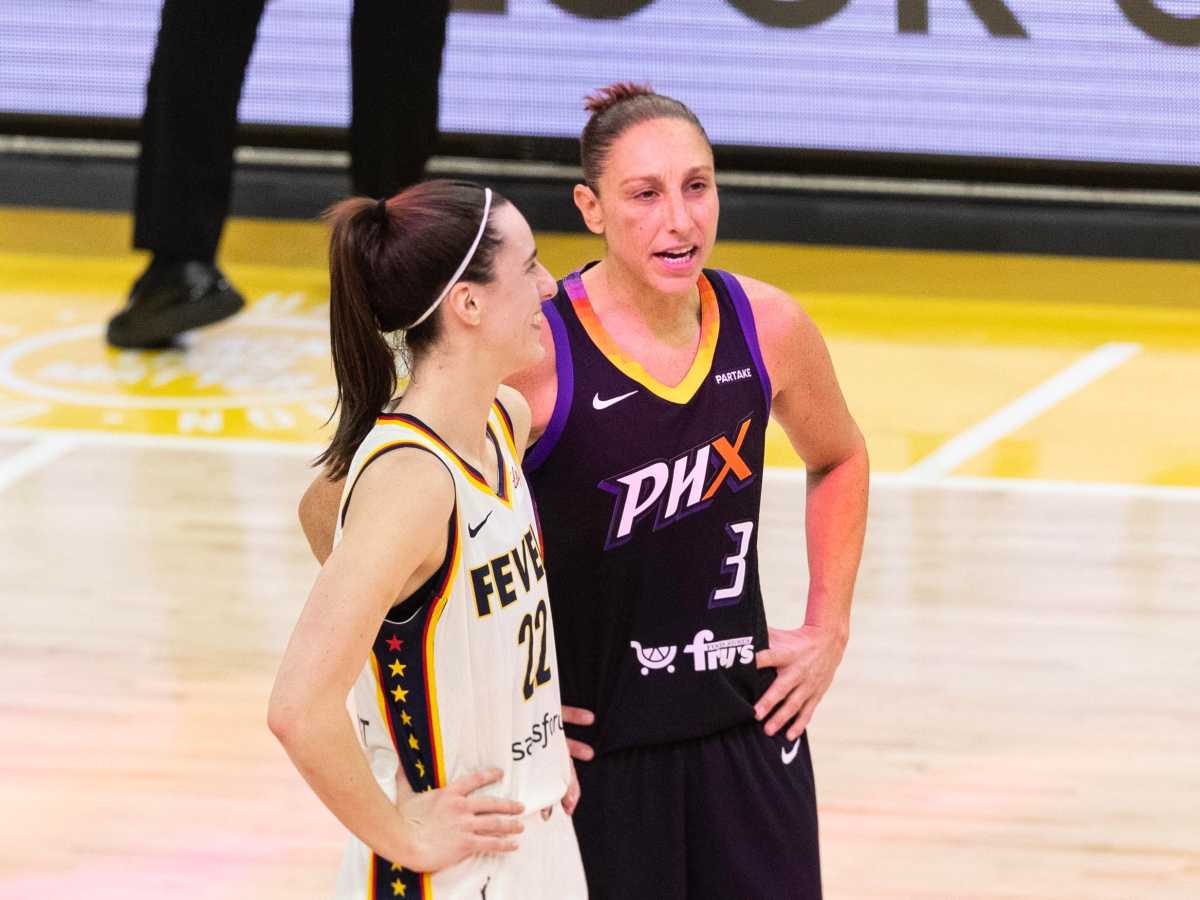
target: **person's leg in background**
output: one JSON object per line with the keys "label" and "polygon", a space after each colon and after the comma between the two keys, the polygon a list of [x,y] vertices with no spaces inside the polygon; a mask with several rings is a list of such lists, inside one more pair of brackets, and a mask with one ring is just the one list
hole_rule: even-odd
{"label": "person's leg in background", "polygon": [[355,0],[351,28],[352,119],[350,133],[351,174],[355,193],[377,198],[389,196],[420,180],[438,138],[438,91],[450,0]]}
{"label": "person's leg in background", "polygon": [[119,347],[158,347],[168,345],[178,333],[226,318],[241,309],[244,300],[214,266],[217,247],[230,204],[237,111],[247,66],[266,0],[165,0],[158,39],[148,82],[136,187],[134,246],[154,253],[150,265],[133,286],[128,305],[109,322],[108,342]]}

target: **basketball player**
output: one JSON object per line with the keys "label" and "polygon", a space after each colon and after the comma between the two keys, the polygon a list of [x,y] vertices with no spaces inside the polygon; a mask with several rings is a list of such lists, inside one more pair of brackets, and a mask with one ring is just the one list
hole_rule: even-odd
{"label": "basketball player", "polygon": [[[791,296],[761,281],[703,268],[715,241],[719,207],[711,146],[699,121],[683,103],[622,83],[588,98],[591,116],[580,140],[584,179],[574,196],[588,229],[605,237],[606,256],[563,279],[555,298],[545,305],[547,357],[509,382],[528,398],[536,440],[525,463],[546,532],[564,698],[572,732],[583,795],[574,820],[592,898],[819,898],[821,891],[814,782],[806,729],[843,656],[866,518],[868,463],[864,441],[846,407],[821,336]],[[804,625],[792,630],[767,628],[758,577],[757,544],[767,417],[774,416],[807,466],[806,534],[810,581]],[[338,487],[320,477],[302,502],[302,522],[318,557],[328,547]]]}
{"label": "basketball player", "polygon": [[[587,891],[569,813],[577,798],[564,732],[542,539],[520,463],[531,420],[528,405],[500,380],[540,359],[541,300],[554,292],[553,281],[538,261],[531,230],[516,208],[488,189],[462,182],[422,183],[386,201],[347,199],[331,210],[331,338],[341,413],[335,436],[321,459],[344,484],[332,549],[292,635],[270,699],[269,724],[317,795],[354,835],[343,860],[337,898],[583,898]],[[410,356],[411,383],[397,404],[394,354],[384,335],[402,330]],[[344,706],[351,690],[358,738]]]}

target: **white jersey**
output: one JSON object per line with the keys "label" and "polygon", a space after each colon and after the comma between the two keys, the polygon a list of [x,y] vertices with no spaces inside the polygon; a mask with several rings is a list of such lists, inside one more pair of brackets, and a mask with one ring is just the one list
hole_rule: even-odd
{"label": "white jersey", "polygon": [[[495,489],[421,421],[404,414],[382,415],[355,454],[346,480],[334,542],[341,538],[341,526],[358,477],[370,462],[395,449],[416,447],[435,455],[453,476],[456,498],[449,524],[445,562],[431,579],[385,617],[352,695],[359,732],[374,776],[390,798],[395,798],[395,779],[401,770],[414,791],[432,790],[480,768],[497,767],[505,776],[486,792],[522,802],[529,813],[557,806],[569,786],[570,768],[561,715],[555,648],[540,535],[532,500],[518,461],[509,417],[497,402],[488,414],[488,443],[498,457],[499,489]],[[338,881],[338,898],[480,896],[481,886],[497,876],[497,857],[477,857],[433,876],[406,871],[375,855],[353,838]]]}

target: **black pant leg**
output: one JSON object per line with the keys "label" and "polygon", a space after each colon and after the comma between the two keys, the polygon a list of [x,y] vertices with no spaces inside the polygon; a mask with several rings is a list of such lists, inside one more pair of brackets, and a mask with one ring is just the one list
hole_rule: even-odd
{"label": "black pant leg", "polygon": [[768,738],[759,723],[753,722],[697,741],[688,758],[686,835],[689,900],[724,900],[733,896],[741,900],[821,900],[822,894],[815,783],[807,733],[797,742],[788,742],[782,733]]}
{"label": "black pant leg", "polygon": [[450,0],[356,0],[351,25],[352,119],[350,133],[351,173],[355,192],[372,197],[389,196],[420,179],[438,138],[438,89]]}
{"label": "black pant leg", "polygon": [[685,758],[678,744],[658,747],[633,748],[599,756],[591,762],[576,762],[582,797],[573,818],[588,887],[589,900],[688,900],[692,895],[687,881],[685,828],[686,784]]}
{"label": "black pant leg", "polygon": [[158,38],[147,87],[136,189],[134,246],[168,256],[212,261],[230,204],[237,110],[246,69],[266,0],[164,0]]}

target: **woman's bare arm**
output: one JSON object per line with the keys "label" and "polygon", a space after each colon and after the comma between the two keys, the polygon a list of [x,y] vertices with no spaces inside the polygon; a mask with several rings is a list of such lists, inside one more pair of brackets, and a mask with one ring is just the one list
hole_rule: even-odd
{"label": "woman's bare arm", "polygon": [[[397,599],[441,565],[454,498],[453,482],[439,460],[419,450],[399,450],[376,461],[363,472],[337,548],[327,558],[292,634],[278,672],[269,705],[268,723],[302,775],[329,810],[367,845],[389,861],[420,871],[434,871],[475,853],[504,851],[516,848],[509,836],[520,828],[511,816],[522,811],[518,803],[470,793],[500,777],[499,769],[475,773],[438,791],[415,795],[401,782],[396,805],[378,785],[345,711],[345,699],[369,655],[381,621]],[[401,504],[407,515],[393,515]]]}

